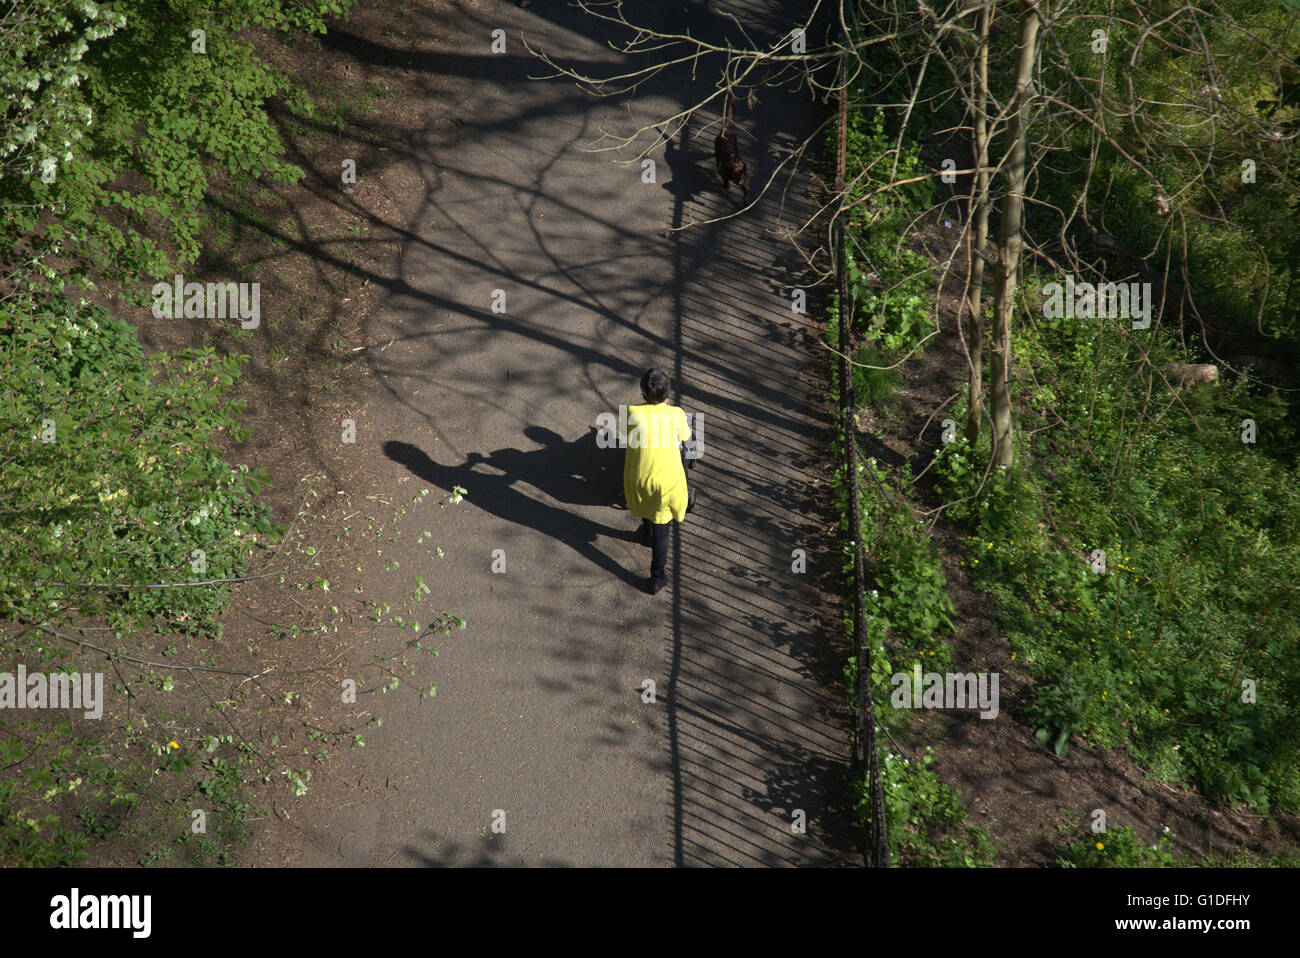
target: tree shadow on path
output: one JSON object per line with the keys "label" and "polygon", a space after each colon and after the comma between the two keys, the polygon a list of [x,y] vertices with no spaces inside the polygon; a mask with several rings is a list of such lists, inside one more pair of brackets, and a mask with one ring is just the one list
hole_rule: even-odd
{"label": "tree shadow on path", "polygon": [[613,507],[621,502],[622,450],[597,448],[595,427],[571,442],[544,427],[529,426],[523,433],[542,447],[527,451],[507,447],[488,454],[471,453],[463,464],[456,466],[438,464],[419,448],[408,443],[391,440],[384,444],[384,454],[421,478],[449,492],[458,485],[467,491],[466,499],[475,506],[506,521],[535,530],[567,546],[631,586],[644,587],[644,579],[630,572],[595,546],[600,536],[635,542],[635,531],[604,525],[572,511],[553,506],[521,492],[516,486],[527,484],[556,501],[572,505]]}

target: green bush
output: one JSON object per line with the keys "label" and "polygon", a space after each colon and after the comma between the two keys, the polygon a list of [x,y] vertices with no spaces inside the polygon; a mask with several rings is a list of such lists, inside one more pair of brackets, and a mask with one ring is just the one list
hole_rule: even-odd
{"label": "green bush", "polygon": [[[935,328],[929,312],[932,267],[923,255],[900,243],[913,217],[931,204],[933,185],[926,179],[900,189],[881,192],[857,207],[846,226],[849,291],[853,299],[855,327],[865,338],[890,354],[902,354],[915,346]],[[869,118],[861,111],[851,114],[848,143],[849,204],[887,183],[894,140],[885,131],[884,115],[877,113]],[[897,175],[902,179],[920,173],[919,148],[908,144],[899,162]]]}
{"label": "green bush", "polygon": [[1130,826],[1122,827],[1072,842],[1058,859],[1058,866],[1068,868],[1132,868],[1177,867],[1183,864],[1167,849],[1168,839],[1162,836],[1156,845],[1148,846],[1143,843]]}
{"label": "green bush", "polygon": [[[885,816],[891,855],[896,865],[918,867],[982,867],[994,864],[995,852],[986,830],[966,822],[967,810],[953,790],[943,783],[932,770],[933,752],[928,747],[918,763],[891,752],[883,752],[881,759]],[[859,784],[856,812],[863,829],[871,828],[871,808],[866,780]]]}
{"label": "green bush", "polygon": [[[204,196],[214,171],[246,179],[268,174],[284,184],[301,179],[301,169],[283,160],[284,147],[264,105],[272,97],[298,98],[291,79],[260,59],[246,35],[249,30],[324,32],[326,17],[345,14],[353,0],[230,0],[216,5],[199,0],[177,0],[161,6],[144,0],[122,0],[109,11],[92,2],[62,3],[40,0],[0,13],[0,77],[8,91],[23,91],[8,99],[0,164],[0,260],[35,260],[46,279],[56,280],[56,270],[38,262],[50,253],[61,255],[65,268],[90,270],[129,285],[194,261],[199,252]],[[201,51],[194,30],[204,30]]]}
{"label": "green bush", "polygon": [[218,357],[212,349],[191,350],[172,358],[143,355],[134,328],[98,308],[78,307],[56,295],[40,302],[28,294],[10,302],[0,314],[0,449],[0,500],[8,506],[0,517],[0,618],[55,623],[105,616],[119,632],[154,616],[168,620],[177,630],[217,633],[212,619],[224,606],[227,590],[222,584],[148,589],[146,585],[229,579],[240,574],[247,549],[279,537],[266,509],[252,500],[266,476],[263,470],[228,466],[219,442],[222,435],[239,442],[247,433],[237,420],[243,403],[227,398],[247,356]]}

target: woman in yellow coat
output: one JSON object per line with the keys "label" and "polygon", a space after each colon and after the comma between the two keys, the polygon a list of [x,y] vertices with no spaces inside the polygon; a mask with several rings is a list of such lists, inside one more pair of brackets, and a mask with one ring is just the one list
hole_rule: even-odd
{"label": "woman in yellow coat", "polygon": [[688,486],[680,444],[693,438],[683,410],[666,402],[672,385],[663,370],[650,369],[641,378],[641,390],[646,404],[629,406],[627,412],[627,446],[624,475],[624,493],[629,512],[642,519],[641,543],[652,548],[650,592],[655,595],[666,586],[666,565],[671,522],[683,522],[688,506]]}

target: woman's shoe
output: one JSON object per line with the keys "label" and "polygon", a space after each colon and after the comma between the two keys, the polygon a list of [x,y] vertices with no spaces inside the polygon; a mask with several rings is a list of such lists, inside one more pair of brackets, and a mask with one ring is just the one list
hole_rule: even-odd
{"label": "woman's shoe", "polygon": [[656,595],[666,587],[667,583],[666,577],[652,577],[650,585],[650,591],[652,595]]}

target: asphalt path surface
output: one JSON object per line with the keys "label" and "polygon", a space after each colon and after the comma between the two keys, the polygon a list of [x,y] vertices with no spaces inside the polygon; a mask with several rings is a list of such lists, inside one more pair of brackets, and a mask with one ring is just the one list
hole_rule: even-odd
{"label": "asphalt path surface", "polygon": [[[713,180],[712,143],[723,104],[717,100],[670,142],[654,148],[655,181],[645,182],[634,152],[592,152],[603,129],[625,132],[672,115],[715,87],[718,71],[669,70],[629,100],[596,98],[557,78],[523,48],[519,36],[581,70],[614,72],[625,61],[604,42],[617,35],[560,4],[538,0],[525,9],[509,3],[458,7],[443,41],[458,93],[414,147],[427,160],[425,201],[397,263],[396,287],[366,329],[376,386],[363,412],[357,453],[381,461],[379,495],[467,489],[465,502],[438,512],[435,540],[447,555],[430,569],[413,542],[393,546],[404,571],[421,568],[438,604],[468,618],[468,628],[440,640],[435,700],[395,697],[364,748],[345,753],[302,831],[298,865],[812,865],[858,863],[836,798],[850,750],[822,596],[814,576],[840,561],[826,515],[823,456],[831,419],[818,403],[827,356],[815,341],[819,317],[792,312],[789,293],[808,276],[782,231],[800,227],[815,209],[811,178],[788,162],[790,151],[826,117],[804,89],[768,89],[736,116],[757,188],[776,178],[756,207],[733,219],[674,232],[668,228],[732,213],[740,204]],[[670,372],[680,404],[704,423],[697,506],[674,536],[666,591],[648,595],[649,551],[633,540],[637,521],[621,508],[621,453],[595,446],[596,417],[638,400],[638,378],[651,365]],[[729,28],[714,9],[675,2],[629,5],[665,28],[721,38]],[[731,6],[757,37],[788,33],[799,5]],[[491,54],[489,31],[506,30],[507,52]],[[800,548],[808,554],[808,572],[792,571]]]}

